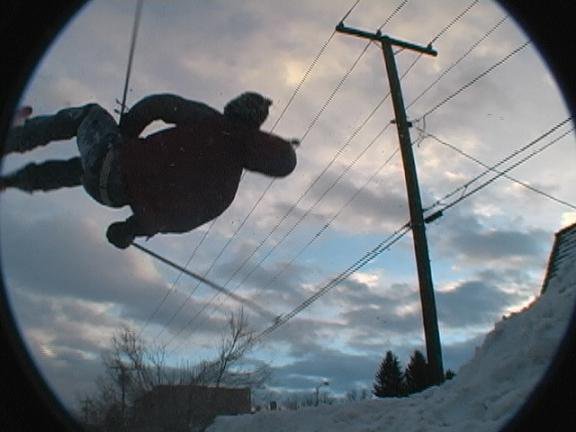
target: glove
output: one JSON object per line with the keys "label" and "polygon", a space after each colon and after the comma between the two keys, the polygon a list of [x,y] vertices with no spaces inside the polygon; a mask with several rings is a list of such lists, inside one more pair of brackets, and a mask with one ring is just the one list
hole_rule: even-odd
{"label": "glove", "polygon": [[129,247],[134,239],[135,235],[132,231],[129,226],[126,222],[115,222],[108,227],[106,234],[108,241],[118,248],[121,249],[125,249]]}

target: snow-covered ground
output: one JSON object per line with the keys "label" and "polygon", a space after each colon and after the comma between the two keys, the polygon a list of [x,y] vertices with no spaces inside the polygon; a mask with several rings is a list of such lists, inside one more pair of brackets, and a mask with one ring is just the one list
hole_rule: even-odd
{"label": "snow-covered ground", "polygon": [[460,368],[455,378],[438,387],[433,387],[410,397],[363,401],[291,411],[268,411],[250,415],[217,418],[208,432],[249,431],[269,432],[320,431],[341,432],[398,431],[454,432],[497,431],[515,414],[544,373],[558,347],[574,309],[576,289],[576,266],[570,265],[552,279],[546,291],[523,311],[502,319],[486,337],[470,362]]}

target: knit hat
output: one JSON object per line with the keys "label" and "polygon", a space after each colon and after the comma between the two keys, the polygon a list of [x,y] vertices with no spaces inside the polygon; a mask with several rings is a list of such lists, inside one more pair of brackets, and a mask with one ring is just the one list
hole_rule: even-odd
{"label": "knit hat", "polygon": [[228,102],[224,108],[224,115],[233,120],[238,121],[250,127],[260,128],[268,116],[269,106],[272,105],[272,101],[257,93],[253,92],[245,92]]}

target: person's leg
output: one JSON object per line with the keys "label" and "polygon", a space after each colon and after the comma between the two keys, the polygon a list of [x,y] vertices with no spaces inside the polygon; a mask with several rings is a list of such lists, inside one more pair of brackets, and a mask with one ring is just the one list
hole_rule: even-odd
{"label": "person's leg", "polygon": [[16,188],[31,193],[35,191],[46,191],[69,187],[74,187],[82,185],[82,177],[83,171],[81,162],[79,156],[65,161],[49,161],[39,164],[31,163],[16,171],[0,178],[0,190],[8,188]]}
{"label": "person's leg", "polygon": [[72,138],[76,135],[80,126],[83,121],[93,108],[99,106],[95,104],[88,104],[81,107],[67,108],[60,111],[54,115],[46,116],[40,116],[29,119],[23,125],[14,127],[10,130],[6,139],[3,145],[3,154],[16,153],[23,153],[31,150],[37,147],[45,145],[52,141],[64,140]]}
{"label": "person's leg", "polygon": [[[111,115],[97,104],[88,104],[82,107],[65,109],[52,116],[43,116],[30,119],[22,126],[13,127],[4,145],[4,153],[18,152],[22,153],[55,140],[69,139],[75,136],[80,154],[80,160],[82,172],[82,184],[89,195],[102,204],[114,207],[120,207],[128,203],[122,181],[118,155],[114,154],[108,161],[108,168],[110,173],[107,177],[104,191],[107,198],[103,198],[103,189],[100,184],[101,180],[102,165],[108,152],[112,149],[118,149],[123,140],[117,124]],[[31,179],[32,174],[42,174],[38,169],[25,167],[26,183],[42,184],[42,180]],[[71,176],[77,171],[72,171]]]}

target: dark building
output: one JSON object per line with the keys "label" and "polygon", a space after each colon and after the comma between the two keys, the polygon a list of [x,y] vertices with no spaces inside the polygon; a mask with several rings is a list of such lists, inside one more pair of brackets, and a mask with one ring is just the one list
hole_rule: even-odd
{"label": "dark building", "polygon": [[203,430],[217,415],[233,415],[251,413],[251,394],[249,388],[228,388],[191,385],[161,385],[144,395],[135,403],[131,423],[134,429],[143,432],[158,432],[169,431],[173,432]]}
{"label": "dark building", "polygon": [[562,275],[572,266],[576,265],[576,223],[562,229],[556,233],[555,239],[549,259],[541,293],[544,293],[553,279]]}

